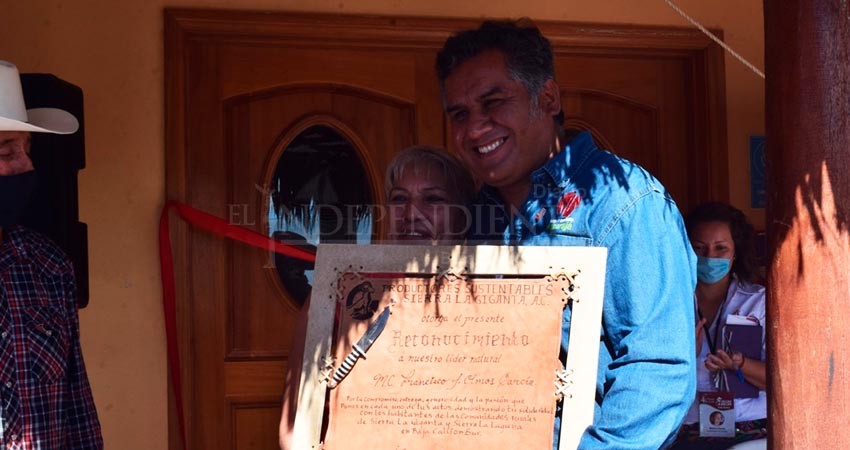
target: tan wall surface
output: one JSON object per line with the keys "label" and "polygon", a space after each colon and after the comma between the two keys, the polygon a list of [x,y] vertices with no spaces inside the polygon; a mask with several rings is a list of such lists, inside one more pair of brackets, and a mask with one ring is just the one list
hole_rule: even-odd
{"label": "tan wall surface", "polygon": [[[404,15],[475,17],[528,17],[553,20],[674,25],[687,25],[663,0],[534,0],[494,2],[482,0],[434,0],[417,2],[406,0],[168,0],[0,0],[0,58],[16,63],[23,72],[51,72],[82,87],[85,96],[87,167],[80,175],[80,217],[89,225],[91,306],[81,311],[82,344],[108,448],[128,450],[165,449],[167,440],[165,343],[162,320],[157,242],[157,219],[164,200],[163,52],[163,7],[194,7]],[[764,81],[727,56],[726,75],[731,202],[749,213],[758,227],[763,227],[763,211],[749,210],[748,135],[764,133]],[[726,41],[758,67],[763,67],[762,3],[758,0],[678,0],[679,5],[708,27],[724,29]]]}

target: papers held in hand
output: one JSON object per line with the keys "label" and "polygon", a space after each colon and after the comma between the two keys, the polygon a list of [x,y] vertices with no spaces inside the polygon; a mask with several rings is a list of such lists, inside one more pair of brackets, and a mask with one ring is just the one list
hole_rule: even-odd
{"label": "papers held in hand", "polygon": [[[741,352],[746,358],[758,361],[762,359],[763,326],[759,324],[757,320],[751,317],[729,314],[727,318],[723,331],[724,350],[731,355],[734,352]],[[758,396],[759,389],[742,378],[738,376],[734,370],[726,370],[726,378],[729,388],[734,394],[734,398],[753,398]]]}

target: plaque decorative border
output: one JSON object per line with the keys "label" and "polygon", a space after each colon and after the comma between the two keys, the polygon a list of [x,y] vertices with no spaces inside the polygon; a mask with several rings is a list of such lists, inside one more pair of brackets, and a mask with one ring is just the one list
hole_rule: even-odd
{"label": "plaque decorative border", "polygon": [[483,276],[568,278],[569,292],[565,292],[572,308],[570,347],[565,364],[553,379],[557,379],[551,391],[563,399],[560,449],[575,449],[585,429],[593,420],[599,338],[607,249],[594,247],[451,246],[372,245],[367,246],[324,244],[319,246],[308,323],[293,440],[295,448],[321,449],[320,435],[326,395],[328,367],[333,350],[333,335],[334,319],[340,286],[340,276],[345,273],[396,273],[442,277]]}

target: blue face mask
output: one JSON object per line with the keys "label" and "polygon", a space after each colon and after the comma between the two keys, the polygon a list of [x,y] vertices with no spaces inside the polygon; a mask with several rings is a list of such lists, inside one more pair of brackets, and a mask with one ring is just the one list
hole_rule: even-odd
{"label": "blue face mask", "polygon": [[709,284],[713,284],[718,282],[729,273],[731,266],[731,260],[724,258],[713,258],[698,256],[697,259],[697,277],[699,281]]}

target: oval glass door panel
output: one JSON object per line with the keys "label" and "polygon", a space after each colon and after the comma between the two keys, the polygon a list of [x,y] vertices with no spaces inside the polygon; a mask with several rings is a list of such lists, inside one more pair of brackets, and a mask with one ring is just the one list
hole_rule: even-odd
{"label": "oval glass door panel", "polygon": [[[372,239],[373,220],[370,205],[374,204],[366,172],[355,148],[344,136],[329,126],[317,125],[304,130],[284,149],[273,174],[268,196],[268,219],[270,236],[286,243],[314,251],[319,243],[346,243],[369,244]],[[303,304],[307,297],[313,276],[313,264],[275,253],[275,266],[279,277],[285,289],[297,303]]]}

